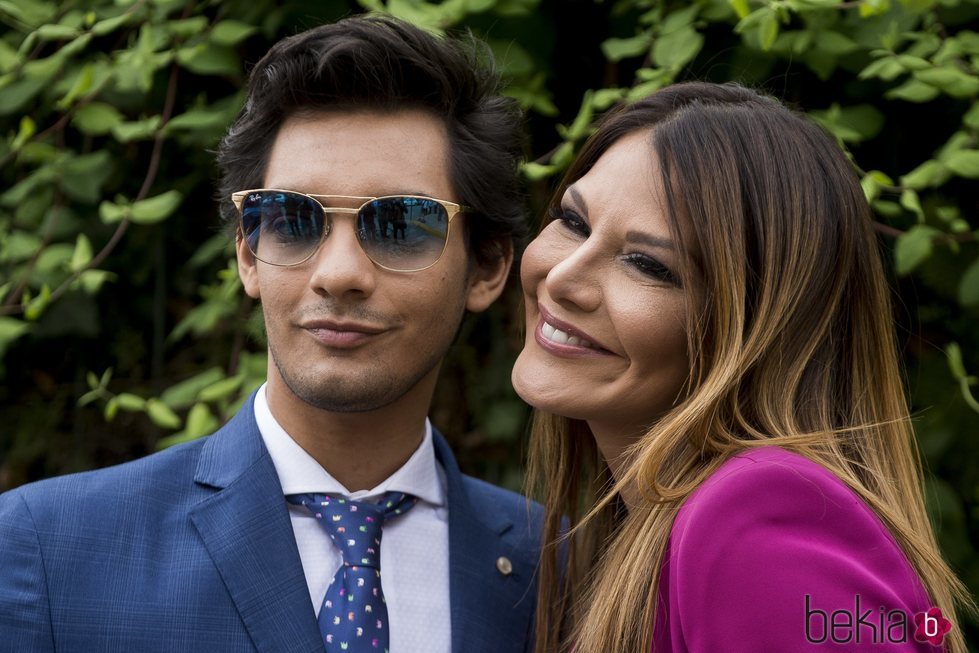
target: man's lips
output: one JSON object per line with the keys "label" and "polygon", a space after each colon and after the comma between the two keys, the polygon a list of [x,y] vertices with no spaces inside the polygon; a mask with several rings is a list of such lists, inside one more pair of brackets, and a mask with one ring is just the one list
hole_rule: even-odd
{"label": "man's lips", "polygon": [[311,320],[301,324],[300,327],[305,330],[319,342],[326,346],[340,348],[351,348],[359,346],[375,338],[386,331],[385,327],[365,323],[329,320]]}

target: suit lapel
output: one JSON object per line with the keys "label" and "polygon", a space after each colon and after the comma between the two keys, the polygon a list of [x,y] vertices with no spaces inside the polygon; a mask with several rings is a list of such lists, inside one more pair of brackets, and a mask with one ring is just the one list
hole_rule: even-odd
{"label": "suit lapel", "polygon": [[[521,651],[529,636],[535,601],[532,579],[537,563],[533,546],[527,544],[520,524],[516,524],[486,496],[470,491],[444,438],[435,432],[436,455],[446,474],[449,510],[450,592],[452,643],[452,653]],[[509,567],[500,558],[509,562]]]}
{"label": "suit lapel", "polygon": [[224,582],[257,649],[263,652],[324,651],[279,479],[259,433],[250,400],[229,423],[209,438],[202,448],[195,479],[199,484],[214,487],[217,491],[191,511],[191,518]]}

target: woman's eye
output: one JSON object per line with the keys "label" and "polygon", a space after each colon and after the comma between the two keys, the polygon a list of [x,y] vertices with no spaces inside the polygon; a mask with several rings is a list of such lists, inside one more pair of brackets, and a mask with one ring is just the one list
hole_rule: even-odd
{"label": "woman's eye", "polygon": [[679,277],[674,274],[672,270],[656,259],[647,255],[635,253],[627,256],[626,260],[641,273],[649,277],[678,287],[682,287]]}
{"label": "woman's eye", "polygon": [[550,216],[553,220],[558,221],[567,229],[575,234],[586,237],[590,234],[590,228],[583,218],[575,212],[558,207],[552,207],[549,211]]}

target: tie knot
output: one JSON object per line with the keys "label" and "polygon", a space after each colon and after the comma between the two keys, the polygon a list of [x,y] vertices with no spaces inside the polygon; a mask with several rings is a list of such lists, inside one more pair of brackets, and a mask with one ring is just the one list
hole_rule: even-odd
{"label": "tie knot", "polygon": [[376,503],[357,501],[332,495],[316,494],[288,495],[287,499],[291,503],[303,505],[313,514],[341,552],[344,566],[380,568],[380,547],[383,522],[409,510],[416,502],[416,497],[400,492],[388,492]]}

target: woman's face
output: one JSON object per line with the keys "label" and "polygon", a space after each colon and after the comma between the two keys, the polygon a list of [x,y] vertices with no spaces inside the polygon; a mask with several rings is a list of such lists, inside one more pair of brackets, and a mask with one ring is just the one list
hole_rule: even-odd
{"label": "woman's face", "polygon": [[684,279],[678,278],[678,244],[673,241],[664,204],[660,172],[648,130],[628,134],[613,144],[588,173],[568,188],[561,201],[560,212],[528,247],[522,259],[521,276],[526,307],[527,331],[525,345],[515,365],[511,379],[518,394],[531,405],[546,412],[587,421],[595,435],[628,440],[643,432],[674,404],[688,373]]}

